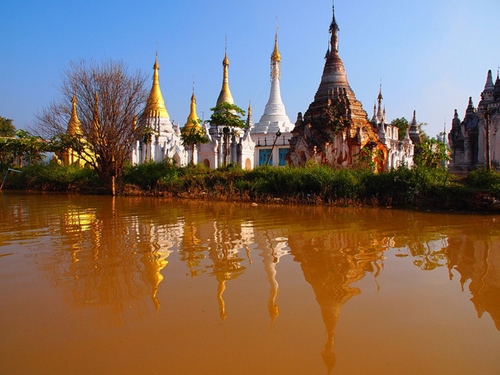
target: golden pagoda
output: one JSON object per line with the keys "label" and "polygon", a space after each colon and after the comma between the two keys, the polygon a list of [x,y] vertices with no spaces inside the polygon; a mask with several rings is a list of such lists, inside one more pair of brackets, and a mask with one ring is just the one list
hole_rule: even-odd
{"label": "golden pagoda", "polygon": [[144,117],[160,117],[169,118],[169,117],[161,91],[159,81],[159,71],[158,54],[156,54],[155,62],[153,68],[154,69],[153,82],[150,94],[147,101],[146,106],[144,113]]}
{"label": "golden pagoda", "polygon": [[[78,117],[77,110],[77,102],[76,95],[73,95],[72,100],[72,108],[70,117],[67,128],[66,134],[71,137],[76,139],[80,142],[86,145],[87,143],[81,128],[81,123]],[[79,153],[71,148],[68,148],[63,152],[57,155],[62,161],[63,165],[69,166],[75,164],[83,168],[88,162],[82,157],[82,153]],[[87,155],[90,158],[92,154],[87,146],[85,148],[83,153]]]}
{"label": "golden pagoda", "polygon": [[187,121],[185,125],[185,130],[189,132],[194,128],[198,129],[197,130],[197,131],[202,132],[202,128],[200,124],[200,120],[196,112],[196,98],[193,89],[193,92],[191,98],[190,113],[187,119]]}
{"label": "golden pagoda", "polygon": [[231,93],[229,86],[228,77],[229,64],[229,60],[227,55],[227,51],[226,50],[225,55],[223,61],[223,81],[221,90],[219,96],[217,100],[216,105],[217,106],[223,103],[225,103],[234,104],[234,100]]}

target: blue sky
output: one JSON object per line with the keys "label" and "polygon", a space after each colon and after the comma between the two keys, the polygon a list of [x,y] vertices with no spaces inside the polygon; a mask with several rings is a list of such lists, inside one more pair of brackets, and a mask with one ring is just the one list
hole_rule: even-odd
{"label": "blue sky", "polygon": [[[328,30],[331,19],[331,0],[232,0],[205,1],[201,0],[131,0],[44,1],[0,0],[0,47],[0,116],[12,118],[17,128],[26,128],[34,123],[35,115],[58,97],[63,73],[70,61],[87,60],[101,61],[111,59],[124,61],[132,71],[139,70],[151,76],[158,43],[161,87],[171,119],[182,126],[187,118],[194,77],[199,116],[208,120],[221,88],[223,59],[226,34],[230,61],[229,82],[236,104],[246,110],[251,99],[255,123],[260,118],[269,95],[269,59],[273,47],[275,28],[279,25],[279,45],[283,60],[281,85],[282,97],[290,118],[294,123],[298,112],[305,112],[312,100],[320,82],[329,35]],[[429,124],[424,130],[433,137],[442,130],[446,122],[449,130],[454,109],[463,117],[470,95],[477,106],[489,68],[496,74],[500,61],[500,0],[427,0],[413,1],[391,0],[335,0],[336,18],[340,28],[339,50],[352,88],[370,117],[381,81],[388,121],[401,116],[411,120],[413,110],[417,110],[417,120]]]}

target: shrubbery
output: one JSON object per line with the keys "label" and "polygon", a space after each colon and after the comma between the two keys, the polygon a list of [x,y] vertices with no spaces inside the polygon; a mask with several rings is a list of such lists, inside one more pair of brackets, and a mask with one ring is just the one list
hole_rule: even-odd
{"label": "shrubbery", "polygon": [[[248,172],[235,165],[212,170],[200,165],[177,167],[170,161],[159,163],[147,163],[135,166],[127,166],[117,182],[117,192],[123,194],[135,194],[164,195],[199,199],[240,200],[265,202],[274,201],[339,205],[359,205],[466,210],[483,208],[485,199],[495,204],[500,197],[500,172],[481,170],[472,171],[466,178],[460,179],[441,168],[417,167],[412,169],[402,168],[378,174],[362,168],[338,169],[312,163],[300,168],[262,166]],[[30,190],[75,191],[87,193],[101,192],[102,188],[97,174],[91,169],[80,169],[75,166],[63,167],[56,164],[25,166],[20,173],[11,174],[4,188]]]}
{"label": "shrubbery", "polygon": [[11,173],[6,180],[4,188],[19,190],[36,190],[59,191],[77,191],[89,193],[99,190],[101,183],[97,174],[92,168],[80,168],[74,165],[70,166],[61,166],[56,163],[50,163],[48,164],[37,164],[26,166],[21,169],[22,173]]}

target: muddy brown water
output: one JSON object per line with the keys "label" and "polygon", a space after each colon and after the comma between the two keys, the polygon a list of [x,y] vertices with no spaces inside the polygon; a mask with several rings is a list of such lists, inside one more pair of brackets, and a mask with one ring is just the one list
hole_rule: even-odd
{"label": "muddy brown water", "polygon": [[0,194],[0,374],[448,374],[500,374],[500,216],[444,214],[383,209],[256,205],[147,198],[50,195],[32,195],[4,192]]}

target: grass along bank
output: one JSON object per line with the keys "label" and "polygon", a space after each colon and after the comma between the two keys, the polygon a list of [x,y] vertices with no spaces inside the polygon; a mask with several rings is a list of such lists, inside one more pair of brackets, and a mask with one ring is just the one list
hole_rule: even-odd
{"label": "grass along bank", "polygon": [[[481,170],[474,170],[464,179],[450,174],[446,169],[420,167],[411,169],[405,168],[377,174],[367,169],[338,169],[312,164],[300,168],[286,167],[259,167],[248,172],[234,165],[213,170],[198,165],[179,168],[170,162],[140,164],[136,166],[127,166],[117,182],[117,193],[121,195],[143,195],[233,201],[298,203],[303,204],[322,204],[342,206],[375,206],[465,211],[491,211],[500,210],[500,172]],[[8,175],[4,189],[74,192],[88,194],[104,192],[97,175],[92,169],[81,169],[73,166],[65,167],[55,164],[40,164],[22,168],[22,173]]]}

